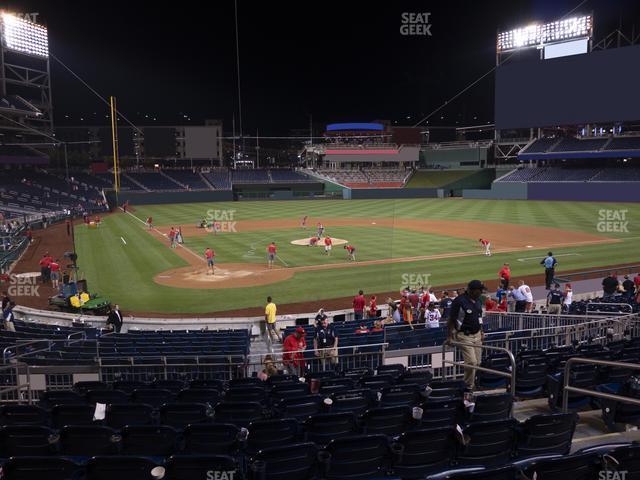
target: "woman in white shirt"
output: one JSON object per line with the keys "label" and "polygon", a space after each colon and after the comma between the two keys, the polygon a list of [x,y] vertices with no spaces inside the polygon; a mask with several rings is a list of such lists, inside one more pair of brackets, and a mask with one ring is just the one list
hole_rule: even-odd
{"label": "woman in white shirt", "polygon": [[565,284],[564,292],[563,307],[565,312],[569,312],[570,306],[572,302],[572,294],[573,296],[572,288],[570,283],[566,283],[568,284]]}

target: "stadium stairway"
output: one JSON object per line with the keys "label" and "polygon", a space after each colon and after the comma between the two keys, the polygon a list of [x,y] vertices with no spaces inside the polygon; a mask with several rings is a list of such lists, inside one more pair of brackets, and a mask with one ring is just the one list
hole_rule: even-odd
{"label": "stadium stairway", "polygon": [[198,172],[198,174],[203,183],[207,186],[209,190],[215,190],[215,188],[214,186],[207,178],[202,172]]}
{"label": "stadium stairway", "polygon": [[139,187],[140,187],[141,190],[147,191],[151,191],[151,190],[127,174],[125,173],[122,175],[130,182],[134,184]]}
{"label": "stadium stairway", "polygon": [[170,176],[161,170],[159,170],[160,175],[174,183],[179,187],[186,190],[188,186],[180,182],[174,178]]}

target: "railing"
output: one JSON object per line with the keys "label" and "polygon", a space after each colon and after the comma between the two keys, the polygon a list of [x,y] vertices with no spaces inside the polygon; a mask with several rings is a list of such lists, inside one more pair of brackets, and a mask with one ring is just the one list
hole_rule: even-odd
{"label": "railing", "polygon": [[586,395],[594,397],[627,403],[640,406],[640,399],[634,398],[587,389],[569,386],[571,365],[575,363],[589,364],[635,370],[640,370],[640,365],[631,363],[611,361],[602,360],[578,357],[572,357],[567,360],[564,371],[563,396],[563,412],[568,412],[568,400],[570,392]]}
{"label": "railing", "polygon": [[[505,348],[492,346],[483,344],[477,345],[464,342],[450,340],[442,344],[442,361],[443,365],[448,364],[454,367],[462,367],[465,369],[473,369],[474,371],[483,371],[491,374],[509,379],[510,394],[515,395],[516,367],[515,358],[511,351]],[[484,350],[488,350],[499,351],[507,354],[511,364],[511,371],[509,372],[483,367],[479,365],[471,365],[453,360],[446,360],[446,350],[447,346],[468,346]],[[447,379],[446,368],[443,368],[443,379]]]}
{"label": "railing", "polygon": [[[19,342],[13,345],[10,345],[4,348],[2,354],[2,359],[3,363],[7,363],[9,361],[14,361],[24,356],[44,351],[50,351],[54,341],[50,339],[41,339],[37,340],[32,340],[24,342]],[[40,343],[45,343],[47,347],[37,350],[31,350],[26,347]],[[26,351],[20,353],[20,349],[26,349]],[[11,354],[13,349],[15,351]]]}
{"label": "railing", "polygon": [[[82,331],[79,331],[71,333],[67,336],[67,340],[66,344],[67,346],[72,344],[78,341],[81,341],[86,340],[86,332]],[[79,336],[79,339],[74,342],[72,340],[74,336]]]}
{"label": "railing", "polygon": [[[31,405],[33,401],[31,386],[31,382],[29,366],[23,363],[15,362],[9,365],[0,365],[0,403],[21,403],[26,402]],[[21,372],[24,372],[24,377],[27,382],[22,383],[22,377]]]}

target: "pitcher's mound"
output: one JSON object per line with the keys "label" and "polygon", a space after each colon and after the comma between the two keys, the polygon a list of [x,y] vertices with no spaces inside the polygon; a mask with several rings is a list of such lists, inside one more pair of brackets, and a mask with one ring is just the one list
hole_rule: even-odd
{"label": "pitcher's mound", "polygon": [[[310,240],[312,237],[308,238],[300,239],[291,241],[291,244],[295,245],[310,246]],[[331,237],[333,246],[348,244],[348,240]],[[324,237],[318,241],[315,246],[320,246],[324,247]]]}

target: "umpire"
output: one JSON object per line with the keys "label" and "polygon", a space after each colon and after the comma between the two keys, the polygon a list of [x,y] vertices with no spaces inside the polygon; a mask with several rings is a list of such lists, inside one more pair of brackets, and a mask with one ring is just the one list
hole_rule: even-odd
{"label": "umpire", "polygon": [[[473,280],[467,285],[467,290],[452,301],[448,318],[448,341],[456,341],[465,345],[458,345],[461,351],[465,365],[481,365],[481,346],[484,335],[482,331],[482,305],[480,299],[481,294],[487,288],[478,280]],[[471,368],[464,368],[464,380],[467,387],[473,389],[475,381],[475,370]]]}
{"label": "umpire", "polygon": [[555,273],[555,267],[557,266],[557,262],[553,255],[551,251],[549,251],[546,258],[539,263],[545,267],[545,280],[546,290],[550,290],[552,285]]}

